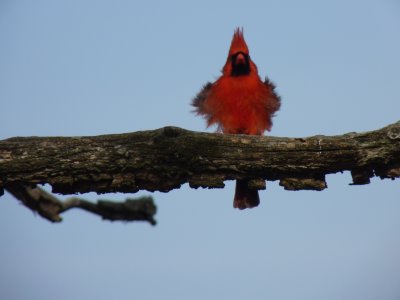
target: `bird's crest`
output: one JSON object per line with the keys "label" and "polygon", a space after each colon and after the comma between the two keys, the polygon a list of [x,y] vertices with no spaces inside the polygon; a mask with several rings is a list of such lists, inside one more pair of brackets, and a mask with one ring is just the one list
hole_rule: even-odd
{"label": "bird's crest", "polygon": [[231,44],[229,52],[229,56],[230,56],[236,53],[241,52],[246,53],[244,54],[249,54],[249,50],[246,43],[244,39],[243,32],[243,28],[239,28],[239,27],[235,29],[234,35]]}

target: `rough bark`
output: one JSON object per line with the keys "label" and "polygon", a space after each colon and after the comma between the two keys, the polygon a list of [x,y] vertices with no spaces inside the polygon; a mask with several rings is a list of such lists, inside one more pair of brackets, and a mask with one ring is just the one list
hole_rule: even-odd
{"label": "rough bark", "polygon": [[265,189],[265,180],[279,180],[281,185],[288,190],[299,190],[303,189],[320,190],[326,188],[325,175],[350,170],[354,184],[367,184],[373,176],[393,179],[400,176],[400,121],[379,130],[361,133],[351,133],[335,136],[316,136],[304,138],[266,137],[195,132],[173,127],[167,127],[155,130],[130,133],[87,137],[16,137],[0,141],[0,194],[5,189],[17,186],[34,187],[38,184],[51,184],[54,193],[69,194],[92,192],[102,193],[111,192],[135,192],[142,190],[167,192],[188,182],[191,187],[223,188],[225,180],[240,179],[248,179],[250,188]]}
{"label": "rough bark", "polygon": [[153,225],[157,224],[154,218],[156,211],[156,207],[153,201],[152,197],[143,197],[136,199],[127,199],[121,203],[105,200],[99,200],[96,204],[77,197],[72,197],[62,202],[54,196],[39,187],[34,188],[18,185],[8,185],[7,189],[14,197],[21,201],[24,205],[44,218],[52,222],[62,222],[60,214],[72,208],[79,208],[100,216],[105,220],[116,221],[146,221]]}

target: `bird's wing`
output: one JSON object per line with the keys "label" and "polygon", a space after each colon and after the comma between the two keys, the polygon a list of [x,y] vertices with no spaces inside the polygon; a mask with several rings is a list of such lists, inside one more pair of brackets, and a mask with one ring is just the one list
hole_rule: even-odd
{"label": "bird's wing", "polygon": [[198,114],[206,115],[210,113],[205,109],[205,101],[209,95],[210,91],[211,91],[212,83],[209,82],[205,84],[196,96],[192,101],[192,106],[196,107],[195,108],[195,112]]}
{"label": "bird's wing", "polygon": [[271,116],[272,117],[275,113],[275,112],[279,110],[281,105],[281,99],[280,97],[275,90],[276,88],[275,84],[274,83],[270,81],[268,77],[266,77],[264,83],[270,91],[271,93],[271,97],[267,103],[267,107],[266,108],[269,113]]}

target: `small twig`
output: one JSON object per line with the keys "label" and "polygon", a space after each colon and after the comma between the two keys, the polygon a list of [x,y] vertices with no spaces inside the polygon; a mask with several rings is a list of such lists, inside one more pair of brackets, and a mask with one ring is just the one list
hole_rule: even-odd
{"label": "small twig", "polygon": [[156,212],[156,207],[151,196],[144,196],[139,198],[133,199],[127,198],[123,203],[118,203],[106,200],[98,200],[96,204],[77,197],[73,197],[66,200],[63,204],[63,209],[60,211],[63,212],[72,208],[79,208],[100,215],[104,219],[112,221],[147,221],[153,225],[157,225],[153,217]]}
{"label": "small twig", "polygon": [[96,204],[80,198],[74,197],[61,201],[51,194],[39,187],[33,188],[16,184],[7,186],[7,191],[29,208],[51,222],[61,222],[62,218],[59,214],[64,212],[72,208],[79,208],[101,216],[104,219],[112,221],[146,221],[153,225],[157,224],[154,218],[156,211],[156,207],[151,196],[146,196],[135,199],[127,199],[121,203],[105,200],[99,200]]}

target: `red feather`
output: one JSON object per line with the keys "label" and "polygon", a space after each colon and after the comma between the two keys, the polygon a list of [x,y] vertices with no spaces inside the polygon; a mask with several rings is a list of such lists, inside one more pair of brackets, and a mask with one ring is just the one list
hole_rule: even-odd
{"label": "red feather", "polygon": [[[280,107],[280,97],[276,94],[274,85],[267,79],[263,82],[259,77],[257,67],[250,57],[248,47],[244,39],[243,31],[238,28],[235,31],[231,44],[227,60],[222,70],[222,75],[213,83],[207,83],[195,98],[192,103],[197,114],[202,115],[207,119],[207,126],[216,124],[223,133],[236,134],[262,135],[265,130],[271,131],[272,124],[272,118],[274,114]],[[258,191],[250,189],[246,180],[237,180],[234,202],[234,207],[241,209],[254,207],[259,204],[259,200]]]}

